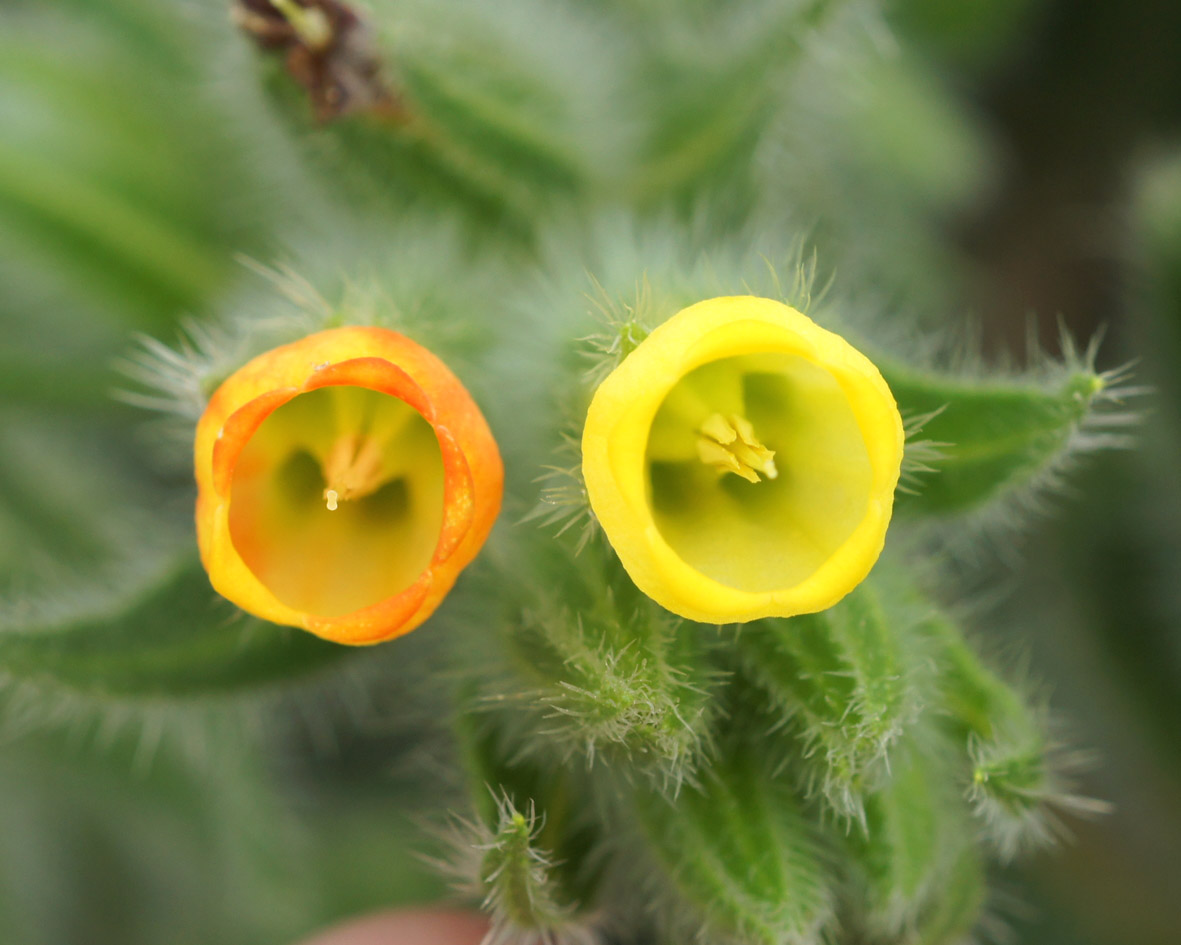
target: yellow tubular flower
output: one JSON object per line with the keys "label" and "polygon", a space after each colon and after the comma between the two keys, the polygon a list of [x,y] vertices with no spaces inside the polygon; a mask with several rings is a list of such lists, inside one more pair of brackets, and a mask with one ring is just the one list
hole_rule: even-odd
{"label": "yellow tubular flower", "polygon": [[652,332],[599,386],[589,408],[582,441],[583,473],[591,507],[629,574],[641,590],[672,612],[692,620],[721,623],[816,612],[835,604],[867,576],[883,547],[902,459],[904,431],[894,398],[874,364],[843,340],[784,303],[745,295],[712,299],[687,307]]}
{"label": "yellow tubular flower", "polygon": [[327,639],[346,644],[373,644],[409,632],[429,617],[485,541],[499,510],[503,483],[502,461],[487,424],[465,388],[436,356],[393,330],[369,327],[348,327],[321,332],[258,356],[227,379],[212,397],[196,431],[197,533],[201,557],[215,590],[245,610],[273,622],[301,627]]}

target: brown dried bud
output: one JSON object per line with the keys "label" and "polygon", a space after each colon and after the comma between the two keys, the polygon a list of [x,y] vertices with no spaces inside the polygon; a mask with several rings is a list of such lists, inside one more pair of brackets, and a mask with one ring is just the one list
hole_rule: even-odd
{"label": "brown dried bud", "polygon": [[307,91],[317,121],[325,122],[353,113],[367,113],[397,120],[405,116],[403,104],[385,77],[382,63],[374,45],[369,25],[350,6],[337,0],[233,0],[232,15],[234,22],[264,50],[284,57],[285,70]]}

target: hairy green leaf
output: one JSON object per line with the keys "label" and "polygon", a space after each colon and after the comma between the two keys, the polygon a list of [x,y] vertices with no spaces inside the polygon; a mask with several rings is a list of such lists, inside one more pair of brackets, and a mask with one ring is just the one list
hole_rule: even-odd
{"label": "hairy green leaf", "polygon": [[886,363],[881,367],[905,419],[922,419],[921,438],[933,442],[934,454],[923,462],[934,471],[921,474],[914,489],[898,495],[898,512],[913,515],[949,515],[976,509],[989,501],[1038,484],[1057,471],[1073,451],[1088,444],[1077,435],[1096,404],[1096,396],[1106,388],[1106,378],[1086,368],[1071,370],[1054,383],[980,381],[921,373]]}
{"label": "hairy green leaf", "polygon": [[[56,322],[67,317],[56,308],[71,309],[123,326],[158,327],[199,306],[233,276],[232,253],[258,244],[257,213],[263,207],[245,158],[230,147],[224,129],[230,114],[201,89],[209,37],[167,6],[118,0],[69,19],[58,8],[0,10],[0,119],[7,130],[0,148],[0,277],[11,282],[10,298],[0,302],[0,318],[10,304],[42,307]],[[183,54],[168,46],[180,35],[186,36]]]}
{"label": "hairy green leaf", "polygon": [[159,697],[180,700],[191,697],[234,693],[287,682],[310,674],[342,659],[350,650],[316,638],[301,630],[273,625],[248,617],[218,597],[210,588],[205,573],[196,562],[185,562],[157,585],[106,613],[40,624],[8,620],[0,629],[0,673],[10,681],[29,682],[44,688],[57,688],[82,696],[129,699]]}

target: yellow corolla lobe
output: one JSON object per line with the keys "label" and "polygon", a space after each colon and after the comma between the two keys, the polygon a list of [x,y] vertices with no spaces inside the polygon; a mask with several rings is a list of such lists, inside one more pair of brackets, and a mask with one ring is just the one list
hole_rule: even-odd
{"label": "yellow corolla lobe", "polygon": [[273,622],[302,627],[327,639],[350,644],[375,643],[409,632],[432,613],[485,541],[499,510],[504,472],[494,439],[469,393],[437,357],[395,331],[371,327],[347,327],[321,332],[260,355],[229,377],[213,395],[197,427],[195,453],[198,494],[196,518],[200,554],[215,590],[244,609]]}
{"label": "yellow corolla lobe", "polygon": [[768,299],[744,296],[709,299],[685,309],[654,330],[599,386],[589,408],[582,441],[584,479],[593,511],[635,584],[664,607],[691,620],[719,623],[816,612],[836,603],[869,573],[883,546],[901,463],[904,433],[894,398],[874,365],[847,342],[787,305]]}

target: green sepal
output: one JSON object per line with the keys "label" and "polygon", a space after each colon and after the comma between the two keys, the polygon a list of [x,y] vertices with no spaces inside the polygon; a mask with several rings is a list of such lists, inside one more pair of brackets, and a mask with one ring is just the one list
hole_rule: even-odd
{"label": "green sepal", "polygon": [[[935,916],[953,910],[950,903],[957,899],[947,887],[947,875],[962,868],[964,860],[978,858],[968,814],[954,790],[954,776],[943,761],[941,740],[931,732],[928,737],[912,739],[892,760],[892,776],[879,791],[866,797],[866,830],[850,832],[845,836],[854,878],[845,907],[868,938],[875,941],[924,940],[914,933]],[[975,913],[965,916],[965,925],[971,925]]]}
{"label": "green sepal", "polygon": [[[545,927],[547,918],[555,923],[572,920],[581,908],[592,903],[601,878],[601,863],[590,856],[600,841],[598,825],[589,817],[592,806],[585,784],[568,766],[549,764],[521,750],[524,732],[514,733],[515,720],[501,710],[489,706],[480,698],[478,687],[467,684],[459,695],[460,712],[455,716],[455,728],[475,810],[484,831],[504,837],[504,846],[526,856],[529,851],[544,851],[545,914],[533,913],[533,928]],[[495,891],[488,884],[491,861],[479,865],[474,890],[482,900]],[[529,924],[529,914],[513,894],[504,905],[513,907],[516,925]],[[518,861],[511,868],[527,871],[528,864]],[[526,818],[524,837],[516,815]],[[470,883],[472,877],[460,877]]]}
{"label": "green sepal", "polygon": [[698,783],[686,786],[674,800],[647,788],[635,792],[635,807],[651,853],[675,893],[661,904],[671,927],[683,927],[685,940],[697,936],[749,945],[802,945],[816,941],[833,918],[830,879],[819,846],[788,785],[771,777],[765,766],[744,753],[733,753],[701,772]]}
{"label": "green sepal", "polygon": [[274,625],[246,616],[213,593],[203,569],[194,561],[185,561],[151,588],[101,614],[57,621],[19,623],[10,619],[0,630],[0,673],[9,680],[97,699],[166,699],[177,702],[190,698],[248,692],[304,678],[341,660],[350,650],[321,640],[301,630]]}
{"label": "green sepal", "polygon": [[961,763],[967,770],[967,795],[989,838],[1004,858],[1011,857],[1024,847],[1046,841],[1052,836],[1045,806],[1072,800],[1059,792],[1048,756],[1049,748],[1042,713],[982,663],[963,638],[958,628],[945,616],[937,614],[924,621],[918,630],[930,642],[937,671],[942,723],[959,745]]}
{"label": "green sepal", "polygon": [[896,500],[899,515],[944,516],[970,511],[1025,487],[1036,486],[1040,478],[1057,470],[1071,451],[1076,433],[1092,411],[1096,396],[1107,386],[1104,377],[1086,368],[1070,369],[1053,382],[970,380],[920,372],[891,363],[878,363],[905,420],[921,422],[921,439],[932,446],[932,454],[921,461],[932,471],[919,473],[912,488],[900,490]]}
{"label": "green sepal", "polygon": [[544,815],[539,815],[532,803],[523,814],[507,796],[500,799],[497,822],[490,838],[479,846],[484,849],[477,877],[485,910],[491,912],[496,925],[528,934],[551,935],[568,924],[573,911],[573,905],[560,900],[561,892],[553,874],[555,865],[552,855],[539,844],[539,834],[544,825]]}
{"label": "green sepal", "polygon": [[[592,768],[599,763],[629,775],[639,775],[674,793],[697,765],[708,746],[717,673],[709,658],[709,634],[672,616],[638,592],[617,561],[597,541],[580,553],[571,548],[570,535],[555,540],[540,527],[522,536],[515,561],[519,600],[504,619],[504,674],[490,691],[508,693],[529,720],[537,748],[565,762],[573,760]],[[529,561],[530,581],[520,581],[519,562]]]}
{"label": "green sepal", "polygon": [[[568,611],[529,616],[514,631],[514,647],[518,654],[520,671],[537,682],[536,704],[544,720],[543,730],[566,754],[586,757],[587,763],[623,764],[675,789],[696,762],[707,735],[708,681],[701,678],[705,660],[703,649],[690,633],[677,633],[672,621],[646,607],[617,622],[594,615],[587,617]],[[625,633],[633,635],[630,640],[620,640]]]}
{"label": "green sepal", "polygon": [[837,815],[863,821],[863,797],[887,776],[889,752],[917,712],[902,635],[872,581],[866,581],[828,611],[791,618],[756,621],[741,628],[732,643],[745,671],[769,696],[777,713],[791,721],[793,735],[802,744],[796,766],[809,792],[817,792]]}

